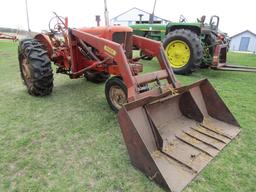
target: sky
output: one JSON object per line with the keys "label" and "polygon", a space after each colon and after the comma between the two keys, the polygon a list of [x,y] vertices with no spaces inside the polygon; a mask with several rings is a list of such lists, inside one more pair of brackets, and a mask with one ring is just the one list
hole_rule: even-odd
{"label": "sky", "polygon": [[[213,15],[218,15],[220,18],[220,22],[219,29],[224,32],[227,32],[229,36],[231,36],[248,29],[256,34],[256,4],[255,0],[239,0],[235,1],[215,0],[182,0],[178,1],[166,0],[157,0],[155,15],[171,21],[178,21],[180,14],[184,15],[187,19],[187,20],[192,22],[204,15],[209,19]],[[37,32],[48,29],[48,23],[53,15],[53,11],[64,17],[67,16],[69,19],[69,26],[77,28],[87,26],[87,27],[96,26],[95,15],[101,15],[102,20],[100,24],[104,25],[104,0],[34,0],[27,0],[28,6],[31,30]],[[0,27],[7,27],[12,28],[27,29],[26,9],[25,0],[1,0],[0,23]],[[148,12],[152,12],[154,0],[107,0],[108,3],[109,17],[112,18],[126,11],[131,8],[136,7]]]}

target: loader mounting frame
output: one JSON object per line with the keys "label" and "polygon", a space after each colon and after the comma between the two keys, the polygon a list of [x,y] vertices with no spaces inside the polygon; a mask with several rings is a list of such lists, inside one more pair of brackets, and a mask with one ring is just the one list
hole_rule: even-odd
{"label": "loader mounting frame", "polygon": [[228,45],[226,44],[218,44],[220,45],[216,45],[216,47],[214,53],[213,59],[211,67],[213,69],[226,71],[230,71],[247,72],[256,72],[256,67],[242,66],[241,65],[227,64],[227,53]]}

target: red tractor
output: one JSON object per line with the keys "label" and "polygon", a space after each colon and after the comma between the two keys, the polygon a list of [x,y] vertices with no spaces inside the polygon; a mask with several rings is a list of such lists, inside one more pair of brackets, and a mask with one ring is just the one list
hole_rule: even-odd
{"label": "red tractor", "polygon": [[[49,23],[50,32],[36,35],[33,39],[25,39],[20,42],[18,50],[21,76],[30,94],[36,96],[42,96],[49,95],[53,89],[53,75],[51,61],[57,66],[57,73],[67,74],[72,79],[84,77],[89,81],[96,83],[106,82],[105,91],[107,100],[113,110],[116,111],[125,103],[148,95],[144,92],[149,88],[144,84],[154,81],[158,74],[160,79],[167,78],[174,88],[176,82],[171,70],[168,66],[161,44],[155,41],[149,40],[144,38],[132,36],[132,29],[128,27],[115,26],[107,27],[97,27],[91,28],[71,29],[67,27],[67,20],[56,15]],[[135,76],[142,71],[142,65],[138,62],[140,58],[133,58],[132,53],[133,46],[142,49],[151,54],[158,57],[162,70],[154,74],[143,77]],[[113,75],[110,79],[110,75]]]}
{"label": "red tractor", "polygon": [[[132,28],[116,26],[75,29],[67,28],[67,21],[56,15],[57,21],[50,29],[50,33],[36,35],[34,39],[26,39],[21,41],[19,47],[19,59],[21,75],[30,94],[37,96],[49,95],[53,88],[53,74],[51,66],[52,61],[57,67],[57,73],[67,74],[71,79],[84,77],[95,83],[105,82],[105,90],[106,98],[111,108],[118,113],[119,122],[132,164],[152,179],[169,191],[180,191],[199,174],[199,173],[240,131],[238,123],[214,89],[207,80],[202,80],[191,85],[181,87],[177,81],[169,64],[163,48],[160,42],[137,36],[132,35]],[[160,66],[158,71],[142,74],[143,66],[139,63],[140,57],[133,57],[132,51],[134,47],[149,55],[156,57]]]}

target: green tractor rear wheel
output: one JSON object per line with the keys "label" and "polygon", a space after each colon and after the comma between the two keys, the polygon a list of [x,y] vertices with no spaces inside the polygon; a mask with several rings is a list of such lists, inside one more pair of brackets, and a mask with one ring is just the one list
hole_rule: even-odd
{"label": "green tractor rear wheel", "polygon": [[182,75],[190,74],[198,67],[199,67],[201,62],[203,51],[201,43],[199,38],[197,34],[192,31],[188,29],[176,29],[178,30],[171,31],[166,37],[163,41],[163,45],[165,49],[168,60],[173,70],[176,74],[184,74]]}

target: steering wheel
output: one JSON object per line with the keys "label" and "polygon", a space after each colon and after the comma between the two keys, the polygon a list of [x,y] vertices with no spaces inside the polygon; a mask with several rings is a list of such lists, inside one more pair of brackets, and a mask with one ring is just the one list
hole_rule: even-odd
{"label": "steering wheel", "polygon": [[200,20],[201,23],[204,24],[206,17],[207,16],[203,15]]}
{"label": "steering wheel", "polygon": [[187,21],[187,19],[183,16],[185,15],[180,15],[179,20],[179,22],[184,23],[188,22]]}
{"label": "steering wheel", "polygon": [[65,26],[65,21],[64,17],[59,16],[55,16],[51,18],[48,25],[49,29],[52,33],[62,33],[66,31],[67,29],[66,24]]}

